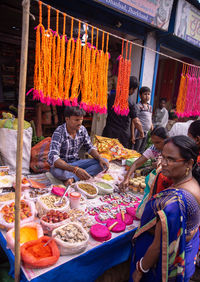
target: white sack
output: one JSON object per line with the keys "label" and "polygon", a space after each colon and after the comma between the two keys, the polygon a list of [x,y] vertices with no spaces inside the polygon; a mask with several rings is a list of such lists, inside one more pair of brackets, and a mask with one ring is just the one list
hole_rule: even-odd
{"label": "white sack", "polygon": [[[17,130],[10,129],[6,128],[0,128],[0,150],[1,158],[2,160],[4,165],[8,165],[10,168],[10,173],[14,173],[16,170],[16,163],[17,143]],[[23,131],[23,151],[22,170],[22,174],[29,174],[31,152],[32,134],[32,129],[31,127]]]}

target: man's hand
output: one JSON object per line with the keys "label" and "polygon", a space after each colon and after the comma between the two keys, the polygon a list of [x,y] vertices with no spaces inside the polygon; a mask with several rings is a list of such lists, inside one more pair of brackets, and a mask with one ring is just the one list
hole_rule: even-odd
{"label": "man's hand", "polygon": [[92,177],[87,173],[87,171],[81,168],[78,168],[75,174],[76,174],[77,177],[81,180],[87,180]]}
{"label": "man's hand", "polygon": [[109,168],[109,162],[105,160],[102,158],[99,160],[99,163],[103,170],[107,171]]}
{"label": "man's hand", "polygon": [[126,179],[125,179],[119,184],[119,188],[121,191],[125,191],[129,184],[129,178]]}
{"label": "man's hand", "polygon": [[131,138],[132,144],[135,144],[135,136],[132,136],[132,140]]}
{"label": "man's hand", "polygon": [[142,131],[139,132],[139,137],[140,139],[144,138],[144,132]]}

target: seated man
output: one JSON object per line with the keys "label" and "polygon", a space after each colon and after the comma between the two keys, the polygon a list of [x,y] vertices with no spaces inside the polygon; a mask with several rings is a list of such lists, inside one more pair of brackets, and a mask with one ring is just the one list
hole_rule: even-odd
{"label": "seated man", "polygon": [[[50,171],[53,176],[63,181],[65,185],[71,184],[72,182],[80,180],[88,180],[92,176],[97,174],[104,169],[108,169],[109,163],[101,157],[97,151],[93,146],[91,142],[90,138],[86,129],[82,124],[85,111],[77,106],[78,107],[66,107],[64,114],[66,123],[59,126],[53,133],[51,142],[50,149],[48,156],[48,161],[51,167]],[[80,160],[78,154],[82,146],[86,149],[86,150],[94,159],[84,159]]]}

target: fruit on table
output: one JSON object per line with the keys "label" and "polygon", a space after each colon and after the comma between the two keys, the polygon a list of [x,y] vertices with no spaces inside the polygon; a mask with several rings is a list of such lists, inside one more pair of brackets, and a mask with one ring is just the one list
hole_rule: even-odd
{"label": "fruit on table", "polygon": [[41,218],[44,221],[50,223],[57,223],[62,221],[68,218],[69,218],[69,216],[67,212],[63,212],[52,210],[51,209],[48,213]]}
{"label": "fruit on table", "polygon": [[[15,203],[13,202],[8,205],[6,205],[2,208],[0,212],[3,213],[3,217],[4,219],[7,223],[11,223],[14,222],[15,218],[15,211],[14,207]],[[21,200],[20,205],[20,219],[22,220],[28,218],[28,217],[32,216],[31,208],[29,206],[24,200]]]}

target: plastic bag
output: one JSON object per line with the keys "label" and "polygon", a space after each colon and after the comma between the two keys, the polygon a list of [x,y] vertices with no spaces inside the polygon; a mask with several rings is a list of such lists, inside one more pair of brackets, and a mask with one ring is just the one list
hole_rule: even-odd
{"label": "plastic bag", "polygon": [[[35,189],[37,191],[34,191],[34,189],[30,189],[24,191],[24,198],[28,200],[28,201],[32,201],[36,202],[38,198],[38,196],[43,195],[49,194],[50,193],[50,189],[46,188],[48,189]],[[41,193],[43,194],[40,194]]]}
{"label": "plastic bag", "polygon": [[[0,141],[1,139],[0,146],[0,152],[2,161],[4,165],[8,165],[10,168],[10,173],[14,173],[16,170],[16,163],[17,143],[17,130],[15,130],[4,128],[0,128]],[[30,165],[31,150],[32,134],[32,129],[31,127],[23,131],[23,153],[22,158],[23,156],[22,163],[22,174],[26,174],[25,175],[30,173],[29,169]]]}
{"label": "plastic bag", "polygon": [[[60,253],[55,241],[51,240],[46,247],[43,247],[43,245],[51,238],[47,236],[43,236],[36,240],[30,241],[23,244],[20,249],[21,253],[21,257],[24,263],[25,267],[32,268],[42,268],[50,266],[56,263],[60,256]],[[39,256],[40,249],[42,246],[42,254],[44,254],[44,252],[48,252],[50,253],[46,256]],[[36,254],[34,256],[34,252],[31,252],[31,249],[34,249],[35,246],[35,250]]]}
{"label": "plastic bag", "polygon": [[31,159],[30,166],[32,170],[36,173],[41,173],[49,171],[50,167],[48,163],[48,155],[51,141],[51,137],[48,137],[43,140],[39,142],[39,143],[32,147],[31,152]]}
{"label": "plastic bag", "polygon": [[[6,213],[5,209],[5,208],[10,211],[11,207],[9,209],[9,207],[12,203],[12,207],[13,213],[14,211],[14,204],[15,206],[14,200],[7,205],[6,204],[1,207],[0,212],[0,228],[8,230],[9,229],[14,227],[15,220],[12,221],[10,218],[10,222],[5,220],[4,217],[4,215],[9,215],[11,219],[11,217],[7,211]],[[20,220],[20,222],[21,224],[28,223],[32,221],[34,221],[35,216],[36,212],[35,204],[33,202],[29,201],[21,200],[21,203],[23,203],[27,204],[30,209],[30,216],[29,216],[25,218]],[[23,217],[22,213],[21,215],[21,219]],[[3,214],[3,210],[5,211],[4,213]],[[22,209],[21,213],[23,211]]]}
{"label": "plastic bag", "polygon": [[[37,239],[43,236],[44,234],[43,235],[43,230],[40,224],[39,224],[35,222],[31,222],[29,223],[21,224],[20,226],[20,230],[25,227],[36,228],[37,232]],[[7,246],[7,247],[13,250],[14,251],[15,238],[14,236],[15,228],[10,229],[6,234]],[[30,236],[29,237],[27,241],[31,241]],[[24,242],[20,244],[20,246],[24,244],[26,242]],[[20,238],[21,240],[21,235]]]}
{"label": "plastic bag", "polygon": [[[36,203],[36,207],[38,214],[39,217],[43,216],[45,214],[49,211],[53,209],[56,210],[63,212],[67,211],[69,208],[69,200],[65,197],[63,200],[63,204],[65,200],[65,205],[59,206],[54,205],[55,202],[59,201],[60,197],[58,197],[52,194],[47,194],[44,196],[42,196],[38,198]],[[50,203],[52,201],[51,206],[47,206],[44,201],[43,199],[47,199],[47,202],[49,199]],[[52,200],[53,198],[55,200]]]}
{"label": "plastic bag", "polygon": [[[89,240],[89,236],[88,234],[82,226],[78,223],[74,222],[71,222],[58,228],[53,230],[52,235],[54,238],[60,250],[60,254],[63,255],[67,255],[76,254],[82,252],[86,249]],[[61,230],[69,224],[72,225],[76,226],[84,236],[85,238],[85,240],[81,242],[73,243],[66,242],[56,237],[54,237],[60,229]]]}
{"label": "plastic bag", "polygon": [[70,221],[70,219],[68,218],[62,221],[55,223],[49,223],[43,220],[42,219],[41,217],[40,222],[41,224],[45,234],[49,234],[47,235],[51,236],[53,230],[63,225],[64,225]]}

